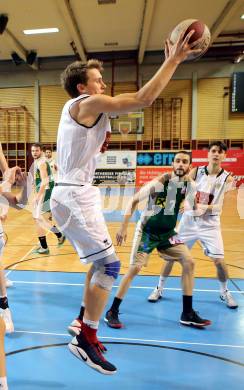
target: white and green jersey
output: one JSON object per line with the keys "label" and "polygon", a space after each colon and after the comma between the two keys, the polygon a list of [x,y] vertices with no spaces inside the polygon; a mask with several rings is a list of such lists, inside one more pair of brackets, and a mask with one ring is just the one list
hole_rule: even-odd
{"label": "white and green jersey", "polygon": [[175,228],[180,207],[185,198],[187,190],[187,182],[185,181],[180,182],[177,177],[171,177],[170,173],[164,175],[165,179],[164,184],[160,184],[160,188],[158,188],[158,192],[153,192],[149,196],[146,208],[142,214],[140,220],[143,230],[143,231],[158,234],[170,234]]}
{"label": "white and green jersey", "polygon": [[48,191],[52,191],[53,188],[55,183],[54,184],[54,179],[53,177],[51,168],[49,164],[46,160],[45,158],[41,157],[40,158],[35,160],[34,163],[34,186],[35,192],[39,192],[41,181],[40,166],[45,163],[47,168],[47,172],[49,180],[49,182],[46,187],[46,192]]}

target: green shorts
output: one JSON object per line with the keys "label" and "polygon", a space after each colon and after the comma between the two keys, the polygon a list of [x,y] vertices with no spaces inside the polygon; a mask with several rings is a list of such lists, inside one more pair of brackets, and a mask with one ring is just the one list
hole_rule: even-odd
{"label": "green shorts", "polygon": [[161,249],[166,249],[172,246],[172,242],[171,238],[176,235],[176,231],[172,230],[166,234],[154,234],[143,231],[142,232],[140,240],[138,247],[138,252],[142,252],[150,254],[154,249],[160,250]]}
{"label": "green shorts", "polygon": [[160,256],[163,254],[168,255],[168,259],[177,260],[178,256],[178,252],[186,249],[180,248],[177,250],[171,250],[171,248],[176,248],[176,246],[180,246],[185,248],[184,244],[179,238],[174,229],[166,233],[161,234],[157,234],[146,232],[142,229],[142,225],[138,224],[136,230],[133,242],[131,255],[130,260],[130,264],[136,265],[134,264],[142,265],[146,266],[148,262],[149,256],[155,248],[159,252]]}

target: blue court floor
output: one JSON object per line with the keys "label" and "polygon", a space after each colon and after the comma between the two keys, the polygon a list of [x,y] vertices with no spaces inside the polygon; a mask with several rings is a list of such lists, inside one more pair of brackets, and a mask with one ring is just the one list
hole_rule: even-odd
{"label": "blue court floor", "polygon": [[[212,320],[212,325],[202,330],[181,326],[178,321],[181,313],[181,300],[180,279],[175,277],[169,278],[163,299],[155,304],[147,303],[147,296],[157,281],[157,277],[141,276],[136,278],[121,308],[121,318],[125,324],[124,328],[119,330],[111,329],[101,320],[99,335],[108,348],[107,358],[118,367],[118,372],[113,376],[104,376],[89,368],[71,354],[66,347],[71,337],[66,332],[67,325],[77,316],[79,310],[85,274],[71,273],[22,271],[11,271],[11,278],[14,282],[14,287],[8,290],[9,299],[14,318],[16,333],[6,336],[8,378],[10,390],[69,389],[107,389],[112,388],[117,390],[190,389],[239,390],[244,388],[244,280],[235,279],[229,282],[229,288],[239,303],[238,310],[229,310],[218,298],[218,282],[214,279],[196,279],[195,286],[194,307],[204,317]],[[113,288],[110,302],[117,289]]]}

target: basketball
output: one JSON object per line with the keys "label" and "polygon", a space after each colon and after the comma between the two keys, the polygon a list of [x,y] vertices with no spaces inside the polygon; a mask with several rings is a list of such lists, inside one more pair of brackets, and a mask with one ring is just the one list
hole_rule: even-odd
{"label": "basketball", "polygon": [[193,60],[200,57],[201,56],[206,52],[209,46],[211,38],[211,35],[209,29],[202,21],[195,19],[188,19],[179,23],[173,30],[170,35],[170,41],[174,44],[176,43],[178,39],[180,34],[184,31],[185,31],[184,37],[192,30],[194,30],[194,34],[190,37],[189,43],[192,43],[199,39],[200,39],[199,43],[193,48],[197,49],[201,49],[201,53],[192,54],[186,59],[189,60]]}

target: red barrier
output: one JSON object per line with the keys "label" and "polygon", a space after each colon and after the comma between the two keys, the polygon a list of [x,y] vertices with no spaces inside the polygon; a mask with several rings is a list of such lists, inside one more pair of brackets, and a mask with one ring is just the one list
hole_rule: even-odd
{"label": "red barrier", "polygon": [[[227,151],[227,156],[225,160],[222,164],[222,167],[226,170],[232,174],[237,182],[237,186],[240,186],[243,182],[244,184],[244,150],[232,150],[234,149]],[[207,165],[208,164],[207,157],[207,150],[193,150],[192,153],[192,157],[193,161],[192,165],[195,166]]]}
{"label": "red barrier", "polygon": [[[235,178],[237,182],[237,187],[244,182],[244,150],[229,150],[227,153],[227,159],[222,163],[223,168],[232,173]],[[171,165],[165,166],[154,166],[137,166],[136,171],[136,186],[139,187],[161,174],[168,171],[171,171]],[[207,157],[208,151],[206,150],[192,150],[192,157],[193,161],[192,165],[195,166],[207,165],[208,161]],[[151,152],[150,154],[155,155],[163,154],[165,152]],[[152,157],[148,164],[152,164]],[[141,151],[139,155],[144,155]],[[148,153],[145,152],[145,155],[148,155]],[[172,154],[176,152],[171,151]],[[142,162],[146,165],[145,161]]]}
{"label": "red barrier", "polygon": [[168,172],[172,170],[172,167],[170,166],[166,166],[168,167],[141,167],[136,169],[136,186],[139,187],[150,181],[156,177],[160,175],[165,172]]}

